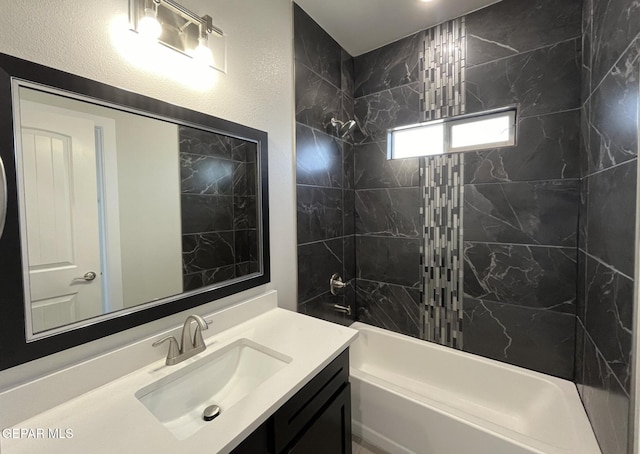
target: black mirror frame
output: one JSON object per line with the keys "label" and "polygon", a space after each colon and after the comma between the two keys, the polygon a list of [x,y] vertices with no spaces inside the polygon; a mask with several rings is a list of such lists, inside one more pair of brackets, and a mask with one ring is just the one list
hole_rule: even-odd
{"label": "black mirror frame", "polygon": [[[0,155],[6,171],[7,198],[6,225],[0,241],[0,371],[146,323],[270,282],[269,223],[268,200],[268,169],[267,165],[268,137],[265,132],[98,82],[0,53]],[[209,289],[155,306],[120,315],[68,331],[30,342],[26,341],[26,321],[19,218],[13,116],[12,77],[40,84],[108,103],[127,108],[135,109],[138,113],[175,119],[177,122],[257,142],[260,160],[261,206],[262,274],[223,286]]]}

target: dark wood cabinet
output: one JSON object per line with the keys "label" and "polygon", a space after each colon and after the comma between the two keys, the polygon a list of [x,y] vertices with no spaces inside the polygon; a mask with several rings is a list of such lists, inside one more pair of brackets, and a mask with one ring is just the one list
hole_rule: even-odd
{"label": "dark wood cabinet", "polygon": [[321,371],[262,425],[233,450],[232,454],[280,454],[284,453],[301,454],[351,454],[351,401],[349,379],[349,353],[347,349]]}
{"label": "dark wood cabinet", "polygon": [[300,437],[287,452],[291,454],[351,454],[351,419],[350,396],[350,385],[346,384],[339,393],[317,417],[309,428]]}

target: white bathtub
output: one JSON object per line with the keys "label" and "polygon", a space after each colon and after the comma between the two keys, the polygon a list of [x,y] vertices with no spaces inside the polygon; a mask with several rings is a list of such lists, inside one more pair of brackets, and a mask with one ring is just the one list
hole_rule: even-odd
{"label": "white bathtub", "polygon": [[361,333],[350,349],[352,397],[353,434],[391,453],[444,454],[601,454],[574,384],[568,381],[476,356],[356,322],[351,326]]}

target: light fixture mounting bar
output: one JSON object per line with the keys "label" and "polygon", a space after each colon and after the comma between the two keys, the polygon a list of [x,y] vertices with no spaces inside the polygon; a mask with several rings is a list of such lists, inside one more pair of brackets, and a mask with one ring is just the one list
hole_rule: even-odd
{"label": "light fixture mounting bar", "polygon": [[222,30],[213,25],[211,16],[207,15],[201,17],[179,4],[172,0],[160,0],[159,4],[171,10],[186,20],[191,22],[200,24],[205,29],[207,34],[214,33],[220,36],[224,36]]}
{"label": "light fixture mounting bar", "polygon": [[213,33],[216,37],[225,38],[222,30],[214,26],[212,17],[208,15],[199,16],[173,0],[129,0],[130,12],[130,22],[133,30],[141,32],[140,26],[145,16],[149,16],[149,11],[152,11],[161,31],[156,40],[161,43],[193,58],[195,49],[206,49],[209,35]]}

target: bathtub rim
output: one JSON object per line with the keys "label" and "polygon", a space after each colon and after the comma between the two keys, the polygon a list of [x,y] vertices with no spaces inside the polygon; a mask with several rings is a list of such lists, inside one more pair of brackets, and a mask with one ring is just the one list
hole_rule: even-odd
{"label": "bathtub rim", "polygon": [[[561,392],[570,407],[573,417],[569,424],[573,430],[575,445],[568,449],[550,444],[543,441],[468,413],[427,396],[418,395],[418,402],[431,407],[436,411],[470,423],[497,436],[519,444],[524,443],[517,438],[523,438],[527,442],[531,441],[532,445],[524,444],[529,448],[552,448],[559,453],[601,453],[598,443],[577,390],[576,384],[567,380],[463,351],[454,349],[374,326],[361,322],[355,322],[349,326],[360,331],[367,331],[413,343],[423,348],[429,348],[467,360],[485,364],[499,369],[536,378],[557,389]],[[387,390],[415,401],[417,393],[358,369],[354,362],[350,360],[350,376],[382,388],[391,385]],[[359,336],[354,343],[358,342],[363,337]],[[402,390],[410,395],[402,394]],[[485,422],[489,427],[483,426]]]}

